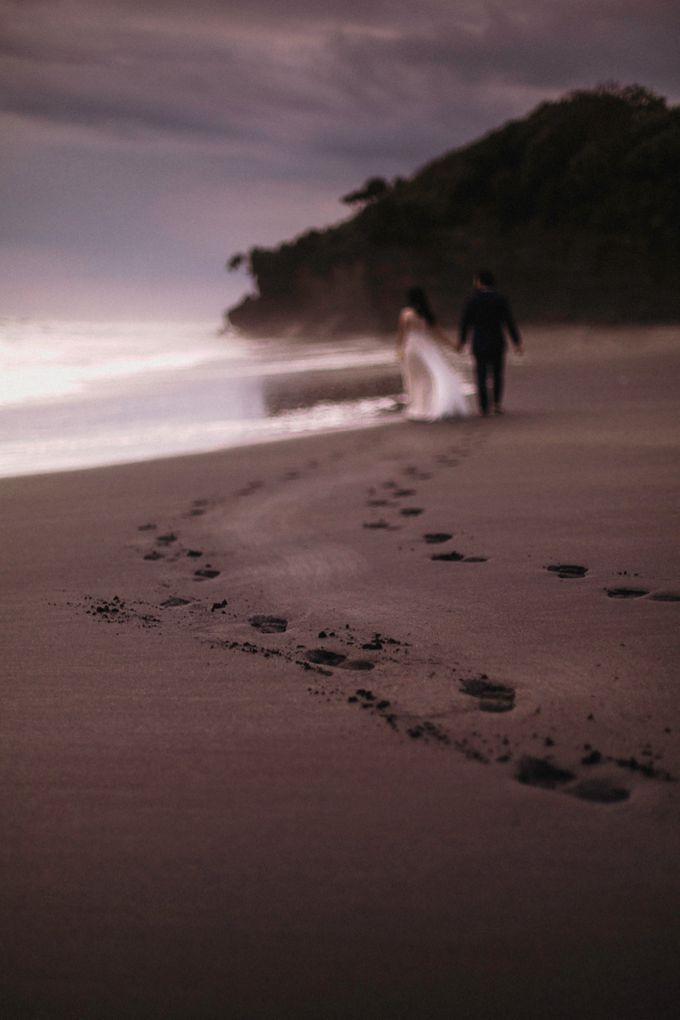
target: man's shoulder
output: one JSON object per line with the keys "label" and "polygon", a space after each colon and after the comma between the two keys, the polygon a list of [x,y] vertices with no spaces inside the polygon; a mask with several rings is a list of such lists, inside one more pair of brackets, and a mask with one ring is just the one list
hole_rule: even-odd
{"label": "man's shoulder", "polygon": [[508,301],[505,295],[501,292],[494,289],[485,292],[484,297],[485,302],[488,307],[494,307],[498,309],[504,309],[508,307]]}

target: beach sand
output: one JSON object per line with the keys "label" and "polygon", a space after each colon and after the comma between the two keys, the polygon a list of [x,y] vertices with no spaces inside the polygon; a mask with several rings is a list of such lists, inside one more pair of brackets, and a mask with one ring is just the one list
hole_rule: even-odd
{"label": "beach sand", "polygon": [[677,539],[680,346],[673,330],[565,331],[527,333],[528,363],[509,372],[506,416],[438,424],[403,423],[186,458],[1,482],[3,553],[3,1017],[15,1017],[618,1018],[675,1016],[679,991],[680,555]]}

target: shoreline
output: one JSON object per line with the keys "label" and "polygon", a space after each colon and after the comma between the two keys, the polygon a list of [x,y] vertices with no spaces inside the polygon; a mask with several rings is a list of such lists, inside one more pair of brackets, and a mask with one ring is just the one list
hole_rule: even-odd
{"label": "shoreline", "polygon": [[680,883],[676,872],[680,710],[676,683],[680,582],[677,534],[680,349],[664,342],[625,354],[614,348],[581,358],[551,350],[508,372],[507,416],[446,423],[399,423],[125,465],[0,479],[5,529],[2,616],[5,644],[2,811],[6,830],[3,888],[7,909],[5,1000],[12,1016],[148,1017],[447,1017],[671,1017],[677,1004]]}
{"label": "shoreline", "polygon": [[[278,373],[242,379],[243,390],[234,403],[234,389],[217,379],[206,383],[189,379],[190,397],[186,392],[187,381],[177,372],[171,382],[173,389],[195,406],[196,420],[186,411],[174,420],[168,395],[150,383],[142,398],[121,391],[119,398],[104,394],[103,421],[113,413],[123,418],[124,424],[100,431],[98,398],[94,395],[58,405],[46,404],[4,409],[7,435],[0,447],[0,479],[153,461],[167,457],[188,456],[271,442],[306,434],[322,434],[362,423],[368,428],[388,417],[393,408],[387,405],[399,395],[401,381],[397,370],[390,365],[319,369],[290,374]],[[146,421],[142,405],[160,398],[166,408],[164,417]],[[33,432],[33,446],[26,441],[13,419],[18,420],[29,435]],[[205,420],[202,405],[206,397],[211,402],[212,416]],[[141,449],[139,456],[127,459],[132,444]],[[65,428],[70,441],[58,441],[59,431]],[[129,412],[134,422],[128,425],[121,407]],[[33,462],[26,471],[22,464],[33,457]]]}
{"label": "shoreline", "polygon": [[[358,416],[368,427],[389,418],[391,410],[384,401],[397,397],[402,386],[397,364],[318,368],[290,374],[277,370],[271,374],[244,378],[244,393],[236,399],[235,408],[243,403],[244,419],[223,417],[220,401],[228,407],[235,398],[227,377],[184,376],[181,372],[164,376],[159,393],[152,387],[142,402],[159,398],[166,403],[166,416],[150,422],[139,416],[139,398],[136,403],[125,391],[102,390],[103,405],[99,408],[94,394],[75,399],[72,407],[66,402],[55,419],[49,403],[5,408],[8,450],[0,478],[22,477],[32,474],[49,474],[204,453],[255,445],[303,434],[322,434],[352,425]],[[677,344],[679,335],[675,327],[606,329],[573,326],[539,330],[529,325],[524,331],[528,354],[519,365],[511,351],[508,360],[510,372],[525,366],[590,361],[600,362],[618,356],[620,373],[630,369],[641,353],[667,355]],[[115,412],[123,420],[132,416],[131,428],[118,433],[104,429],[99,438],[100,453],[93,455],[88,444],[98,433],[101,415],[104,421]],[[195,415],[185,412],[174,421],[171,410],[174,400],[195,404]],[[471,381],[474,371],[469,356],[456,357],[455,365]],[[119,451],[132,443],[145,447],[139,458],[128,460]],[[50,445],[52,437],[58,437],[64,427],[75,443],[74,453],[63,442]],[[33,455],[36,463],[28,469],[11,469],[8,462],[28,463]],[[12,419],[17,415],[26,417],[20,430]],[[35,452],[30,445],[31,427],[35,433]],[[202,412],[207,399],[211,409],[207,417]],[[49,459],[57,463],[55,469],[44,465]],[[249,402],[261,409],[253,415]],[[385,347],[386,337],[381,337],[378,346]],[[78,420],[85,422],[78,432]]]}
{"label": "shoreline", "polygon": [[401,422],[395,419],[368,422],[360,426],[342,425],[327,427],[322,430],[262,437],[242,438],[234,445],[156,456],[151,456],[133,460],[56,469],[52,471],[33,471],[20,474],[0,475],[0,496],[3,485],[30,479],[64,479],[74,475],[115,471],[152,465],[188,461],[201,458],[221,457],[236,451],[258,450],[263,447],[277,447],[281,444],[302,442],[340,434],[369,431],[373,429],[388,428]]}

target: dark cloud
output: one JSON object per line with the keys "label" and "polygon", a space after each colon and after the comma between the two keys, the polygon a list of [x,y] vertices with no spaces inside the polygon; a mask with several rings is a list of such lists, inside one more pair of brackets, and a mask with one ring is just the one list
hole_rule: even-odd
{"label": "dark cloud", "polygon": [[[209,226],[208,202],[233,210],[225,222],[224,253],[252,243],[272,243],[289,233],[344,213],[334,199],[371,174],[407,174],[435,156],[527,111],[544,99],[606,80],[637,81],[677,101],[680,97],[680,69],[677,54],[680,8],[674,0],[653,0],[644,5],[625,0],[527,0],[511,5],[485,0],[422,0],[416,9],[386,0],[149,0],[0,0],[0,102],[6,171],[2,193],[18,237],[22,222],[34,224],[31,243],[59,246],[80,237],[93,250],[118,216],[135,218],[129,233],[119,231],[121,261],[133,236],[148,251],[163,244],[163,226],[152,196],[169,195],[184,209],[188,233],[192,221]],[[109,179],[111,198],[105,224],[94,192],[72,183],[93,173]],[[53,176],[34,180],[32,201],[22,168],[36,158],[51,166]],[[48,215],[50,202],[68,206],[68,219]],[[181,259],[181,239],[172,259]]]}
{"label": "dark cloud", "polygon": [[[350,129],[375,126],[382,152],[386,125],[391,127],[395,148],[403,131],[428,121],[437,127],[448,110],[458,112],[461,97],[484,110],[507,111],[509,90],[514,90],[516,107],[567,89],[607,79],[638,80],[676,96],[680,90],[676,42],[677,4],[638,7],[624,0],[575,0],[570,4],[530,1],[511,9],[495,3],[457,4],[423,0],[416,17],[385,0],[321,3],[240,2],[148,0],[141,6],[131,0],[104,0],[21,4],[4,1],[7,26],[0,55],[4,87],[2,108],[13,113],[127,134],[132,129],[198,135],[226,141],[256,136],[279,140],[285,124],[301,145],[343,135]],[[454,130],[451,145],[464,134]]]}

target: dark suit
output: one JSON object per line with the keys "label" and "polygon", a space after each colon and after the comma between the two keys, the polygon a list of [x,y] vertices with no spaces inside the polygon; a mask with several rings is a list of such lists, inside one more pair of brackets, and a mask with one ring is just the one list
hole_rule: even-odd
{"label": "dark suit", "polygon": [[502,401],[504,361],[506,343],[505,334],[506,329],[517,349],[521,346],[521,338],[506,298],[493,288],[479,288],[467,301],[461,317],[459,334],[461,346],[465,344],[468,332],[472,329],[472,351],[475,358],[478,396],[480,409],[484,414],[488,413],[487,374],[491,371],[493,378],[493,402],[499,406]]}

